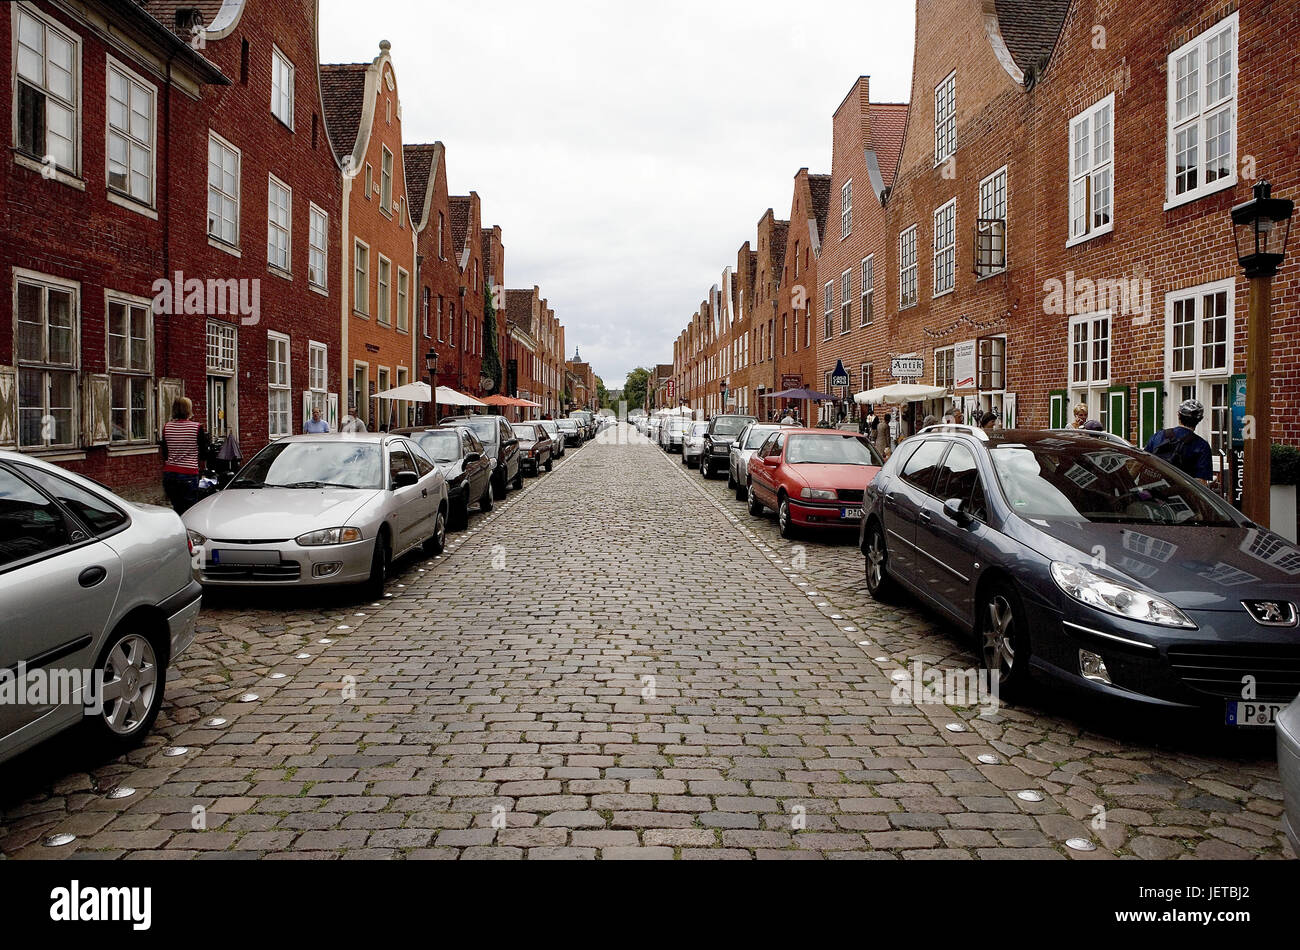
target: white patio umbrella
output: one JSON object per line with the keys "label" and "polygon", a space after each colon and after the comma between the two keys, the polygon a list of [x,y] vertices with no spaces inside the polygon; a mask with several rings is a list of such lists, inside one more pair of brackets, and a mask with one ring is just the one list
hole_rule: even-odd
{"label": "white patio umbrella", "polygon": [[915,384],[899,383],[859,393],[853,398],[858,405],[892,404],[904,404],[945,397],[948,393],[947,388]]}
{"label": "white patio umbrella", "polygon": [[486,407],[487,404],[475,398],[459,392],[448,387],[438,386],[436,401],[439,406],[459,406]]}
{"label": "white patio umbrella", "polygon": [[432,397],[429,384],[422,382],[416,382],[376,394],[375,398],[385,400],[419,402],[426,403],[431,401]]}

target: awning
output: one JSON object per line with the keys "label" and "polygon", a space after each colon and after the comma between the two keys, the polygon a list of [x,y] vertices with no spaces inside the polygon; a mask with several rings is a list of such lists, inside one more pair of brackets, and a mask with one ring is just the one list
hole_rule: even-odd
{"label": "awning", "polygon": [[437,401],[440,406],[462,406],[485,407],[486,403],[473,397],[458,392],[448,387],[439,386],[437,390]]}
{"label": "awning", "polygon": [[486,398],[482,401],[485,405],[499,407],[536,408],[542,408],[539,404],[532,402],[503,395],[498,394]]}
{"label": "awning", "polygon": [[421,402],[426,403],[431,401],[431,392],[429,384],[422,382],[416,382],[376,394],[375,398],[384,400]]}
{"label": "awning", "polygon": [[792,389],[775,393],[763,394],[762,398],[771,399],[808,400],[819,401],[834,401],[837,397],[808,389]]}
{"label": "awning", "polygon": [[904,404],[948,397],[947,388],[914,384],[905,384],[901,383],[857,393],[853,400],[860,405],[891,404]]}

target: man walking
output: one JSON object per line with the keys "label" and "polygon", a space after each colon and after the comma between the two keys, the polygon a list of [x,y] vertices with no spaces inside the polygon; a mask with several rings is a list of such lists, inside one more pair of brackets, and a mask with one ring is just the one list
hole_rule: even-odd
{"label": "man walking", "polygon": [[1212,450],[1208,442],[1195,433],[1195,429],[1205,417],[1204,405],[1195,399],[1184,402],[1178,409],[1179,426],[1156,433],[1146,446],[1146,451],[1168,462],[1186,474],[1207,483],[1213,477]]}
{"label": "man walking", "polygon": [[304,424],[304,432],[308,434],[328,434],[330,430],[329,424],[321,418],[321,412],[319,408],[313,408],[310,419]]}

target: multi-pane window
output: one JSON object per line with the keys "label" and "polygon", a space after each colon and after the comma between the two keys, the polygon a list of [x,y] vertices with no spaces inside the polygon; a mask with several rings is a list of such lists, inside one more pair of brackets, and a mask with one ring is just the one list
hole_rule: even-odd
{"label": "multi-pane window", "polygon": [[980,339],[977,345],[978,364],[977,369],[977,388],[982,392],[1002,392],[1005,387],[1006,338],[1000,336]]}
{"label": "multi-pane window", "polygon": [[873,387],[873,368],[872,364],[862,364],[860,368],[861,378],[861,391],[870,391]]}
{"label": "multi-pane window", "polygon": [[77,340],[77,294],[73,287],[35,278],[18,277],[16,282],[16,350],[18,374],[19,445],[25,447],[75,445]]}
{"label": "multi-pane window", "polygon": [[237,245],[239,240],[240,154],[238,150],[211,132],[209,138],[208,185],[208,235],[228,245]]}
{"label": "multi-pane window", "polygon": [[1228,186],[1236,182],[1237,40],[1238,13],[1233,14],[1171,54],[1168,60],[1168,202],[1179,203]]}
{"label": "multi-pane window", "polygon": [[328,392],[328,347],[324,344],[312,342],[309,345],[309,379],[310,409],[319,409],[323,416],[327,412]]}
{"label": "multi-pane window", "polygon": [[934,121],[935,165],[939,164],[955,153],[957,146],[955,95],[955,71],[934,89]]}
{"label": "multi-pane window", "polygon": [[268,437],[274,439],[292,435],[292,404],[290,362],[290,342],[289,337],[271,331],[268,335],[267,358],[268,366]]}
{"label": "multi-pane window", "polygon": [[353,310],[364,315],[369,315],[369,248],[359,240],[355,242],[354,257],[354,297]]}
{"label": "multi-pane window", "polygon": [[874,254],[863,260],[861,266],[861,313],[860,318],[862,326],[870,325],[874,318]]}
{"label": "multi-pane window", "polygon": [[149,415],[152,368],[152,312],[149,304],[109,298],[107,307],[108,367],[111,377],[111,442],[146,441],[149,437]]}
{"label": "multi-pane window", "polygon": [[399,267],[398,271],[397,294],[397,317],[396,324],[398,329],[402,331],[408,330],[409,324],[408,314],[409,276],[407,271]]}
{"label": "multi-pane window", "polygon": [[841,276],[840,330],[841,334],[851,332],[852,271],[847,269]]}
{"label": "multi-pane window", "polygon": [[1070,394],[1073,404],[1086,404],[1094,418],[1101,422],[1103,428],[1109,430],[1109,401],[1104,390],[1110,385],[1110,314],[1104,313],[1073,317],[1070,323],[1069,337]]}
{"label": "multi-pane window", "polygon": [[1232,371],[1232,282],[1226,281],[1200,288],[1177,292],[1170,299],[1168,340],[1169,372],[1175,379],[1204,376],[1230,376]]}
{"label": "multi-pane window", "polygon": [[108,187],[145,204],[152,204],[154,171],[154,88],[110,59],[108,67],[107,111],[108,128],[107,157]]}
{"label": "multi-pane window", "polygon": [[1114,147],[1113,129],[1114,113],[1114,95],[1112,94],[1072,119],[1070,126],[1070,241],[1079,241],[1112,230]]}
{"label": "multi-pane window", "polygon": [[390,261],[381,254],[378,259],[377,280],[377,319],[380,324],[390,324],[391,265]]}
{"label": "multi-pane window", "polygon": [[955,282],[955,272],[956,204],[954,199],[935,211],[933,217],[933,269],[934,273],[933,294],[937,296],[953,291]]}
{"label": "multi-pane window", "polygon": [[846,237],[851,234],[852,228],[852,181],[850,180],[844,184],[842,191],[842,237]]}
{"label": "multi-pane window", "polygon": [[272,57],[271,110],[275,117],[291,128],[293,127],[294,98],[294,67],[290,60],[277,48],[272,46]]}
{"label": "multi-pane window", "polygon": [[309,223],[309,243],[308,280],[314,287],[327,288],[328,213],[313,204],[310,206]]}
{"label": "multi-pane window", "polygon": [[233,325],[219,321],[208,321],[206,329],[207,369],[209,373],[232,374],[236,371],[236,329]]}
{"label": "multi-pane window", "polygon": [[270,265],[284,271],[290,270],[291,247],[291,191],[289,187],[272,176],[268,178],[268,243],[267,260]]}
{"label": "multi-pane window", "polygon": [[829,339],[833,332],[834,292],[834,281],[829,281],[825,284],[823,298],[824,338]]}
{"label": "multi-pane window", "polygon": [[977,223],[975,273],[981,277],[996,273],[1007,267],[1006,241],[1007,221],[1007,170],[1005,166],[981,181],[979,188],[979,219]]}
{"label": "multi-pane window", "polygon": [[391,213],[393,198],[393,153],[383,146],[381,160],[381,208]]}
{"label": "multi-pane window", "polygon": [[24,6],[16,7],[16,51],[17,148],[44,162],[47,158],[57,166],[74,174],[78,173],[79,75],[80,48],[76,38]]}
{"label": "multi-pane window", "polygon": [[934,386],[953,389],[955,382],[955,352],[953,347],[947,347],[934,350]]}
{"label": "multi-pane window", "polygon": [[899,237],[899,309],[916,306],[918,296],[917,289],[917,230],[915,224],[901,233]]}

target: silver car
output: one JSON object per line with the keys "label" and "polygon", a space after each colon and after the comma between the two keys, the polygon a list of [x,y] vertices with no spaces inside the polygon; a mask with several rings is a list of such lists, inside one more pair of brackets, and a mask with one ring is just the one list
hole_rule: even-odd
{"label": "silver car", "polygon": [[431,555],[443,551],[449,507],[445,477],[418,446],[400,434],[353,434],[293,436],[273,443],[257,454],[225,489],[188,510],[184,519],[192,544],[203,552],[195,574],[205,586],[268,586],[365,584],[366,597],[380,597],[390,563],[421,545]]}
{"label": "silver car", "polygon": [[556,459],[564,457],[566,446],[566,441],[555,421],[551,420],[541,420],[533,422],[546,430],[555,446],[555,455]]}
{"label": "silver car", "polygon": [[689,466],[698,465],[704,450],[704,437],[708,430],[710,424],[706,422],[694,422],[685,433],[682,444],[683,464]]}
{"label": "silver car", "polygon": [[0,761],[79,722],[88,722],[99,743],[117,752],[138,744],[150,730],[163,701],[167,666],[193,642],[203,589],[191,578],[191,554],[182,522],[171,509],[129,503],[88,479],[26,456],[0,450],[0,662]]}
{"label": "silver car", "polygon": [[742,502],[748,498],[746,484],[748,461],[772,433],[781,430],[782,425],[751,423],[734,439],[729,451],[728,470],[728,487],[734,490],[736,499]]}
{"label": "silver car", "polygon": [[1280,713],[1276,722],[1279,770],[1284,791],[1285,811],[1283,818],[1283,828],[1296,855],[1300,858],[1300,698]]}

